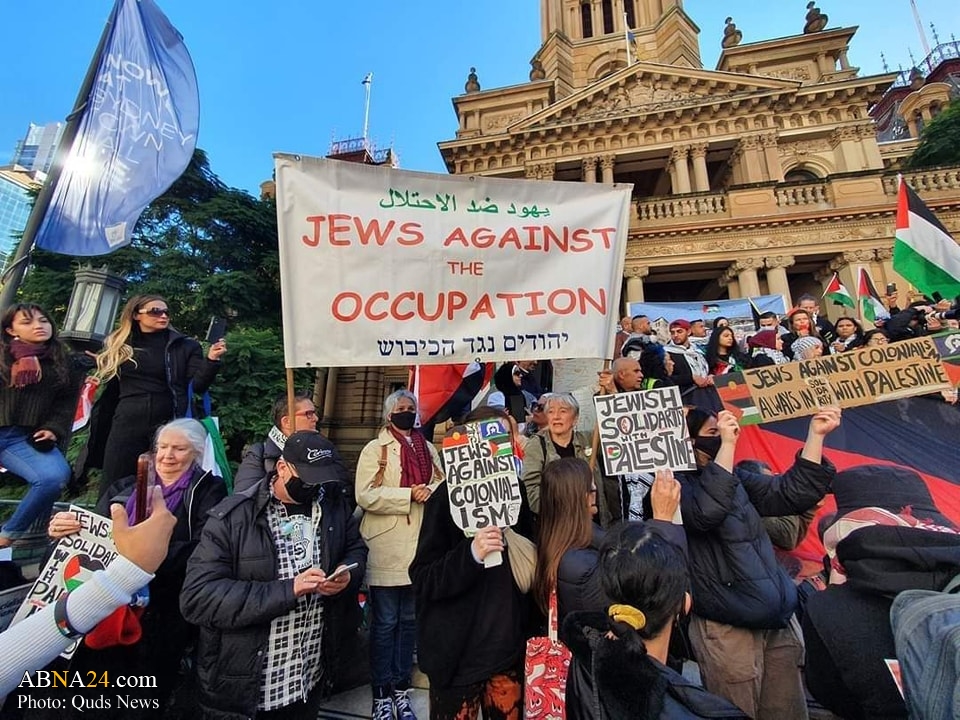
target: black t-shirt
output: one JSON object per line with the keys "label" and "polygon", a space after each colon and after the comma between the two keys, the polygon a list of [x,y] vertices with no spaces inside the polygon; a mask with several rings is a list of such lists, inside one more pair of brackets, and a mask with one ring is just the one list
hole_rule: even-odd
{"label": "black t-shirt", "polygon": [[556,442],[551,440],[553,443],[554,447],[560,458],[571,458],[575,457],[575,448],[572,440],[567,446],[559,446]]}

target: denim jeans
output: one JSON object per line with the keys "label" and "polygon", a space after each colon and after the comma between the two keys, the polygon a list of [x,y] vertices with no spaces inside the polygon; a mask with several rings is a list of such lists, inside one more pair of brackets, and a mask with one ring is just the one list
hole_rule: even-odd
{"label": "denim jeans", "polygon": [[55,448],[47,452],[39,452],[28,442],[29,432],[27,428],[9,426],[0,428],[0,464],[12,473],[28,482],[29,488],[14,514],[3,526],[0,536],[14,539],[23,536],[38,517],[49,517],[54,503],[69,479],[71,470],[59,449]]}
{"label": "denim jeans", "polygon": [[370,586],[372,613],[370,632],[371,684],[389,691],[391,687],[408,688],[410,683],[416,635],[416,622],[414,592],[410,585],[397,587]]}

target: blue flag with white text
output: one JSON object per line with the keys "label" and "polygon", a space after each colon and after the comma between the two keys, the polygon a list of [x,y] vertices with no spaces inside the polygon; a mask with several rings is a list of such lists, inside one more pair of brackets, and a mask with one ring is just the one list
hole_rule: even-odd
{"label": "blue flag with white text", "polygon": [[182,37],[152,0],[117,0],[112,16],[113,25],[99,61],[97,74],[75,139],[36,239],[37,247],[75,257],[108,254],[130,243],[133,228],[146,206],[165,191],[185,170],[195,149],[199,124],[199,99],[195,69]]}

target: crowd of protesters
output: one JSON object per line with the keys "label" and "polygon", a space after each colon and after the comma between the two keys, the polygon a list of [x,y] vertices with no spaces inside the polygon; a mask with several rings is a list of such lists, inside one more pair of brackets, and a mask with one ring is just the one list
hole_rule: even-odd
{"label": "crowd of protesters", "polygon": [[[147,556],[117,527],[125,582],[95,572],[104,613],[92,614],[87,593],[69,591],[57,603],[52,621],[63,638],[84,638],[68,667],[78,671],[150,674],[158,679],[153,704],[136,715],[160,717],[191,687],[195,715],[211,718],[313,718],[338,681],[345,649],[356,640],[361,586],[368,605],[373,719],[417,720],[409,695],[415,662],[429,679],[430,717],[439,720],[522,717],[525,640],[544,632],[549,611],[555,607],[563,641],[571,651],[565,714],[571,718],[807,718],[811,695],[842,718],[907,717],[903,699],[877,688],[881,655],[895,653],[887,626],[891,588],[940,590],[960,569],[960,528],[936,509],[918,474],[907,468],[861,466],[838,473],[824,448],[826,437],[842,425],[840,408],[824,407],[809,419],[805,441],[781,474],[756,459],[734,459],[741,429],[714,389],[723,375],[918,337],[955,324],[959,308],[948,302],[916,302],[868,331],[852,316],[829,323],[815,298],[805,295],[784,318],[763,312],[753,333],[741,334],[725,320],[675,319],[662,339],[645,316],[623,317],[615,342],[619,355],[599,376],[596,393],[622,393],[677,386],[697,466],[690,471],[606,475],[591,435],[580,427],[580,402],[530,361],[501,365],[487,403],[462,421],[500,420],[510,435],[521,496],[521,520],[511,529],[488,527],[466,534],[454,524],[440,456],[417,422],[417,396],[403,389],[385,398],[382,425],[349,474],[336,447],[316,430],[317,414],[309,395],[276,399],[269,437],[247,449],[233,494],[216,474],[200,468],[206,430],[185,415],[188,394],[212,383],[227,346],[221,339],[206,351],[171,327],[167,303],[154,295],[131,299],[96,365],[107,386],[99,405],[104,478],[97,512],[121,521],[136,516],[140,491],[131,461],[152,444],[158,490],[154,494],[155,537],[165,551]],[[22,525],[46,514],[66,479],[65,462],[54,445],[68,435],[63,400],[73,408],[81,375],[40,307],[20,304],[3,316],[4,436],[0,458],[40,455],[27,501],[0,534],[0,546],[15,539]],[[804,584],[785,569],[785,553],[797,546],[829,492],[837,494],[837,513],[821,522],[828,587]],[[50,518],[48,534],[56,542],[82,530],[75,512],[59,512]],[[28,659],[0,660],[7,691]],[[21,630],[0,635],[0,652],[22,640]],[[701,686],[681,672],[690,660],[697,662]],[[867,636],[876,644],[857,657],[854,639]],[[54,658],[28,653],[37,667]],[[890,583],[876,576],[879,567],[894,574]],[[133,717],[118,708],[97,716]]]}

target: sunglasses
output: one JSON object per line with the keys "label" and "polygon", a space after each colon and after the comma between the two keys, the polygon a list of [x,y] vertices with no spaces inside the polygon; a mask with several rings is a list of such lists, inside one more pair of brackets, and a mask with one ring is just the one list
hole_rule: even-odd
{"label": "sunglasses", "polygon": [[169,309],[165,308],[152,308],[144,310],[139,310],[140,314],[144,314],[156,317],[166,316],[169,317],[170,313]]}
{"label": "sunglasses", "polygon": [[545,407],[543,403],[538,402],[531,405],[531,411],[535,413],[543,412]]}

